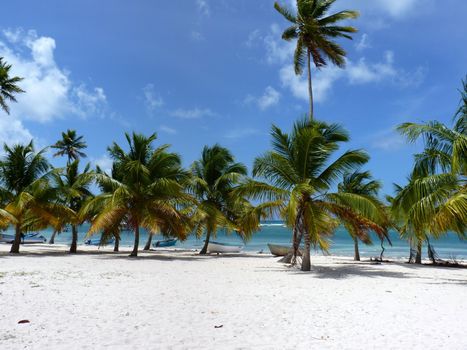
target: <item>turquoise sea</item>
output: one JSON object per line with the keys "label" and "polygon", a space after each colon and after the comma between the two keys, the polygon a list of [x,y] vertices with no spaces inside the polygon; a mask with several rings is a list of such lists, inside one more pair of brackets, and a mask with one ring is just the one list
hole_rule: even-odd
{"label": "turquoise sea", "polygon": [[[291,230],[283,225],[282,221],[268,221],[261,224],[261,231],[256,233],[250,241],[245,243],[244,251],[261,252],[259,251],[268,252],[267,243],[282,244],[288,245],[291,244]],[[446,259],[452,258],[461,259],[467,259],[467,240],[461,240],[454,234],[449,234],[438,240],[432,240],[431,242],[439,256]],[[344,228],[339,228],[331,238],[332,243],[330,253],[334,255],[353,256],[353,242]],[[390,237],[393,245],[391,247],[386,241],[384,244],[385,249],[384,257],[401,258],[409,257],[409,247],[407,241],[400,239],[396,232],[391,232]],[[360,242],[360,253],[362,257],[379,256],[381,250],[379,238],[373,237],[373,245],[368,246]],[[177,243],[176,247],[190,249],[200,249],[203,243],[203,239],[197,239],[192,235],[186,241]],[[234,234],[227,235],[223,232],[218,232],[217,236],[214,240],[221,242],[238,243],[243,243],[241,239]],[[122,231],[121,246],[133,246],[134,237],[132,231]],[[71,232],[64,232],[56,236],[56,243],[63,243],[68,244],[71,240]],[[79,243],[83,243],[89,225],[82,225],[79,230]],[[143,248],[147,238],[147,232],[142,229],[140,243],[140,247]],[[47,238],[51,237],[52,230],[46,230],[41,233]],[[163,239],[161,236],[154,236],[153,242]],[[11,229],[4,233],[14,234]],[[426,258],[426,247],[423,252]]]}

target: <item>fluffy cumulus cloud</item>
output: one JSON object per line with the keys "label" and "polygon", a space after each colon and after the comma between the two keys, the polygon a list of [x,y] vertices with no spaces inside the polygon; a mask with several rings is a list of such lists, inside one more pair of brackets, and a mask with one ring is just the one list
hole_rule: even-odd
{"label": "fluffy cumulus cloud", "polygon": [[252,95],[248,95],[244,100],[245,105],[246,104],[253,104],[257,105],[259,109],[264,111],[265,110],[275,105],[277,105],[280,99],[281,95],[277,90],[270,86],[267,86],[262,96],[256,97]]}
{"label": "fluffy cumulus cloud", "polygon": [[[10,119],[15,122],[8,123],[8,128],[16,128],[10,133],[18,135],[17,141],[24,141],[25,138],[29,139],[31,135],[29,131],[25,129],[23,123],[28,120],[42,123],[69,116],[77,116],[85,118],[89,116],[102,116],[106,108],[107,100],[103,89],[99,87],[88,89],[85,84],[76,84],[70,78],[69,72],[59,66],[55,60],[54,53],[57,44],[53,38],[40,36],[33,30],[27,31],[19,30],[6,30],[0,38],[0,57],[4,57],[5,61],[12,65],[12,74],[24,78],[19,85],[27,92],[18,96],[18,103],[11,104],[11,114]],[[1,142],[11,140],[2,136]],[[11,132],[3,132],[7,135]],[[22,139],[19,135],[23,135]]]}
{"label": "fluffy cumulus cloud", "polygon": [[[425,72],[424,67],[418,67],[413,71],[408,72],[397,67],[395,63],[395,55],[392,51],[388,50],[383,55],[382,59],[374,62],[369,61],[366,57],[362,56],[356,61],[347,60],[346,69],[341,69],[334,66],[330,65],[320,70],[313,69],[313,90],[315,101],[320,102],[325,101],[332,89],[334,83],[343,79],[346,83],[356,85],[376,83],[389,83],[402,87],[419,85],[424,78]],[[279,78],[283,87],[289,89],[293,96],[304,100],[308,100],[308,88],[306,74],[297,76],[291,63],[295,46],[295,42],[287,42],[280,39],[280,29],[278,25],[274,24],[267,35],[261,36],[256,33],[251,35],[249,39],[254,38],[256,42],[262,41],[266,50],[266,59],[269,64],[279,66]],[[367,35],[363,35],[360,41],[357,45],[360,51],[369,47]],[[251,40],[246,42],[251,44]]]}
{"label": "fluffy cumulus cloud", "polygon": [[0,141],[2,144],[5,142],[9,144],[23,143],[28,142],[33,138],[32,134],[25,128],[21,121],[11,116],[7,115],[2,115],[0,119]]}

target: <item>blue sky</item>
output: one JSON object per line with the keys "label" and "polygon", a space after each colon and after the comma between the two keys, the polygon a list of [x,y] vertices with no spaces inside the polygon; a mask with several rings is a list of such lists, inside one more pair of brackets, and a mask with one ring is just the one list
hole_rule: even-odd
{"label": "blue sky", "polygon": [[[123,144],[124,131],[158,132],[158,143],[171,143],[173,151],[180,153],[186,166],[198,157],[204,145],[217,142],[230,148],[239,160],[250,166],[254,158],[270,147],[269,131],[272,123],[287,129],[308,111],[305,77],[295,77],[291,67],[293,46],[282,41],[280,34],[287,24],[273,8],[273,0],[221,0],[125,1],[113,0],[23,1],[2,3],[3,16],[0,31],[0,55],[13,65],[13,72],[25,78],[21,86],[28,92],[20,96],[9,117],[2,113],[0,120],[0,142],[24,142],[33,137],[39,146],[46,146],[56,141],[64,129],[74,128],[88,140],[88,160],[107,168],[110,163],[105,149],[113,140]],[[449,124],[459,101],[458,87],[467,70],[467,25],[465,21],[467,2],[463,0],[338,0],[334,10],[347,8],[360,10],[361,17],[351,23],[360,30],[353,41],[341,42],[349,54],[346,70],[329,67],[313,73],[316,99],[315,114],[321,120],[340,123],[351,132],[352,141],[342,148],[364,148],[372,155],[368,167],[376,178],[383,180],[385,191],[391,193],[393,182],[403,182],[410,169],[415,146],[406,144],[393,130],[401,122],[437,119]],[[283,4],[292,4],[293,0],[284,0]]]}

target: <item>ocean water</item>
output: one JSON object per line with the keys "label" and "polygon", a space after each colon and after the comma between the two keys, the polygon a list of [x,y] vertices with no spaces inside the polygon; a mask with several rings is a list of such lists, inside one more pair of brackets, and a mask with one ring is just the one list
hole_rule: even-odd
{"label": "ocean water", "polygon": [[[243,242],[237,235],[233,234],[228,235],[222,231],[217,233],[217,237],[212,239],[221,242],[245,244],[244,250],[254,252],[269,252],[267,245],[269,243],[285,245],[291,245],[292,232],[280,221],[268,221],[261,224],[261,230],[254,234],[252,239],[247,242]],[[457,235],[450,233],[438,240],[430,240],[439,256],[445,259],[455,258],[456,259],[467,259],[467,241],[460,240]],[[330,239],[332,243],[330,251],[330,255],[353,256],[354,251],[353,242],[346,230],[342,227],[337,229],[333,236]],[[400,239],[396,232],[390,232],[391,246],[385,241],[384,244],[385,249],[384,256],[394,258],[407,258],[409,255],[409,246],[407,241]],[[366,245],[359,242],[360,254],[363,257],[379,256],[381,250],[379,238],[372,237],[373,245]],[[185,242],[178,242],[175,247],[189,249],[201,249],[204,241],[191,234]],[[133,246],[134,239],[133,232],[129,231],[121,231],[121,246]],[[71,232],[64,232],[56,236],[55,242],[67,244],[71,243]],[[79,227],[79,243],[83,243],[89,226],[87,223]],[[143,248],[147,238],[147,232],[141,229],[140,240],[140,247]],[[48,240],[52,233],[52,229],[41,232]],[[164,239],[162,236],[155,235],[152,242]],[[13,229],[9,229],[4,233],[14,234]],[[425,246],[422,252],[425,258],[427,255]],[[319,250],[315,253],[322,254]],[[96,235],[93,237],[100,237]]]}

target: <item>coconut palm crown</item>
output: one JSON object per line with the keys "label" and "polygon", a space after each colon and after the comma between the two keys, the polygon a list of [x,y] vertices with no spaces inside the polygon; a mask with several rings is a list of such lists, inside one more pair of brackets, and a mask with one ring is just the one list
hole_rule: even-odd
{"label": "coconut palm crown", "polygon": [[379,221],[375,222],[367,218],[359,217],[359,220],[354,221],[352,216],[347,219],[343,218],[343,225],[349,233],[354,242],[354,260],[359,261],[360,257],[358,245],[358,239],[367,244],[371,244],[370,230],[376,232],[381,240],[387,239],[390,243],[387,233],[386,227],[389,226],[389,218],[387,214],[386,209],[382,202],[378,198],[378,193],[381,188],[381,183],[373,179],[369,171],[360,172],[355,170],[353,173],[348,172],[343,175],[343,180],[338,185],[338,192],[354,194],[365,197],[372,202],[375,208],[380,210]]}
{"label": "coconut palm crown", "polygon": [[305,66],[307,67],[308,77],[308,84],[310,103],[310,111],[309,116],[313,119],[313,94],[311,72],[311,61],[318,69],[327,65],[329,61],[339,67],[344,67],[346,62],[345,58],[346,54],[345,50],[334,40],[340,38],[352,39],[351,34],[357,32],[356,28],[349,26],[341,26],[336,23],[346,20],[358,18],[359,14],[357,11],[346,10],[328,15],[329,10],[336,0],[297,0],[296,4],[297,12],[293,11],[275,2],[274,8],[286,19],[291,22],[291,26],[284,30],[282,37],[286,41],[297,40],[294,56],[294,67],[296,75],[301,75]]}
{"label": "coconut palm crown", "polygon": [[77,136],[76,131],[68,129],[66,132],[62,132],[62,139],[58,141],[53,145],[51,147],[58,150],[54,155],[54,157],[61,156],[67,156],[67,164],[71,164],[71,161],[79,159],[81,157],[86,157],[86,154],[80,150],[87,148],[87,143],[83,140],[83,136]]}
{"label": "coconut palm crown", "polygon": [[79,171],[79,160],[75,160],[66,167],[62,169],[56,169],[51,175],[52,186],[56,194],[56,201],[65,206],[69,209],[67,217],[61,217],[62,225],[71,224],[72,232],[72,240],[70,248],[70,253],[76,253],[77,248],[78,230],[78,226],[83,223],[83,219],[80,217],[79,212],[86,200],[90,199],[92,195],[90,187],[94,180],[94,175],[90,170],[90,165],[88,164],[85,166],[82,172]]}
{"label": "coconut palm crown", "polygon": [[398,127],[398,131],[412,143],[422,138],[424,145],[424,149],[421,153],[415,154],[414,168],[409,178],[407,186],[396,186],[396,195],[392,203],[392,211],[401,223],[401,233],[417,243],[417,255],[416,262],[421,264],[421,249],[423,241],[428,240],[428,236],[438,237],[450,231],[456,232],[461,238],[467,238],[465,233],[467,218],[467,189],[466,182],[467,160],[467,85],[465,80],[461,94],[461,104],[454,119],[454,126],[450,128],[444,124],[437,121],[432,121],[425,123],[404,123]]}
{"label": "coconut palm crown", "polygon": [[250,235],[259,225],[259,216],[255,215],[255,208],[240,195],[236,194],[235,190],[247,174],[247,169],[243,164],[236,162],[233,156],[229,150],[217,144],[211,147],[205,146],[202,152],[201,158],[193,163],[191,168],[192,172],[189,189],[197,200],[197,204],[192,217],[199,238],[206,231],[205,243],[199,254],[206,254],[211,236],[215,236],[218,229],[237,232],[244,239],[248,239]]}
{"label": "coconut palm crown", "polygon": [[10,71],[12,66],[6,63],[3,59],[3,57],[0,57],[0,108],[4,110],[8,114],[10,113],[10,109],[7,103],[9,101],[13,102],[17,102],[15,95],[21,93],[26,92],[20,88],[17,84],[23,80],[23,78],[16,76],[10,78]]}
{"label": "coconut palm crown", "polygon": [[50,166],[44,155],[45,149],[36,152],[32,141],[25,145],[19,144],[11,146],[4,145],[5,156],[0,161],[0,195],[3,208],[0,213],[0,221],[4,224],[8,223],[14,225],[15,229],[15,238],[10,251],[12,253],[19,253],[20,242],[22,234],[31,229],[37,229],[44,228],[48,225],[56,225],[56,219],[49,201],[51,198],[50,188],[48,180],[48,171]]}
{"label": "coconut palm crown", "polygon": [[295,255],[302,237],[305,241],[305,250],[303,254],[302,270],[310,270],[310,244],[325,250],[329,249],[329,243],[326,239],[338,225],[339,220],[352,218],[356,222],[362,218],[374,218],[380,215],[373,202],[358,194],[332,192],[332,186],[344,173],[358,168],[368,160],[368,155],[360,150],[348,150],[333,160],[340,144],[347,141],[350,137],[339,125],[320,122],[315,120],[311,121],[305,119],[296,122],[290,135],[274,125],[272,129],[272,150],[255,159],[253,171],[253,175],[266,181],[249,180],[240,191],[256,200],[277,202],[276,208],[289,227],[293,230]]}
{"label": "coconut palm crown", "polygon": [[184,184],[188,176],[187,172],[182,169],[180,157],[174,153],[168,152],[168,145],[164,145],[154,149],[152,144],[156,139],[156,133],[147,137],[141,134],[134,133],[130,134],[125,134],[129,150],[125,150],[115,143],[108,149],[109,154],[113,160],[115,173],[113,178],[106,174],[96,174],[96,179],[107,191],[98,196],[85,205],[80,214],[84,217],[92,217],[89,235],[100,231],[107,232],[114,231],[115,227],[126,221],[135,233],[135,240],[133,250],[130,256],[136,257],[138,252],[140,227],[150,232],[159,233],[184,239],[190,230],[189,220],[180,209],[184,205],[192,199],[184,191]]}

